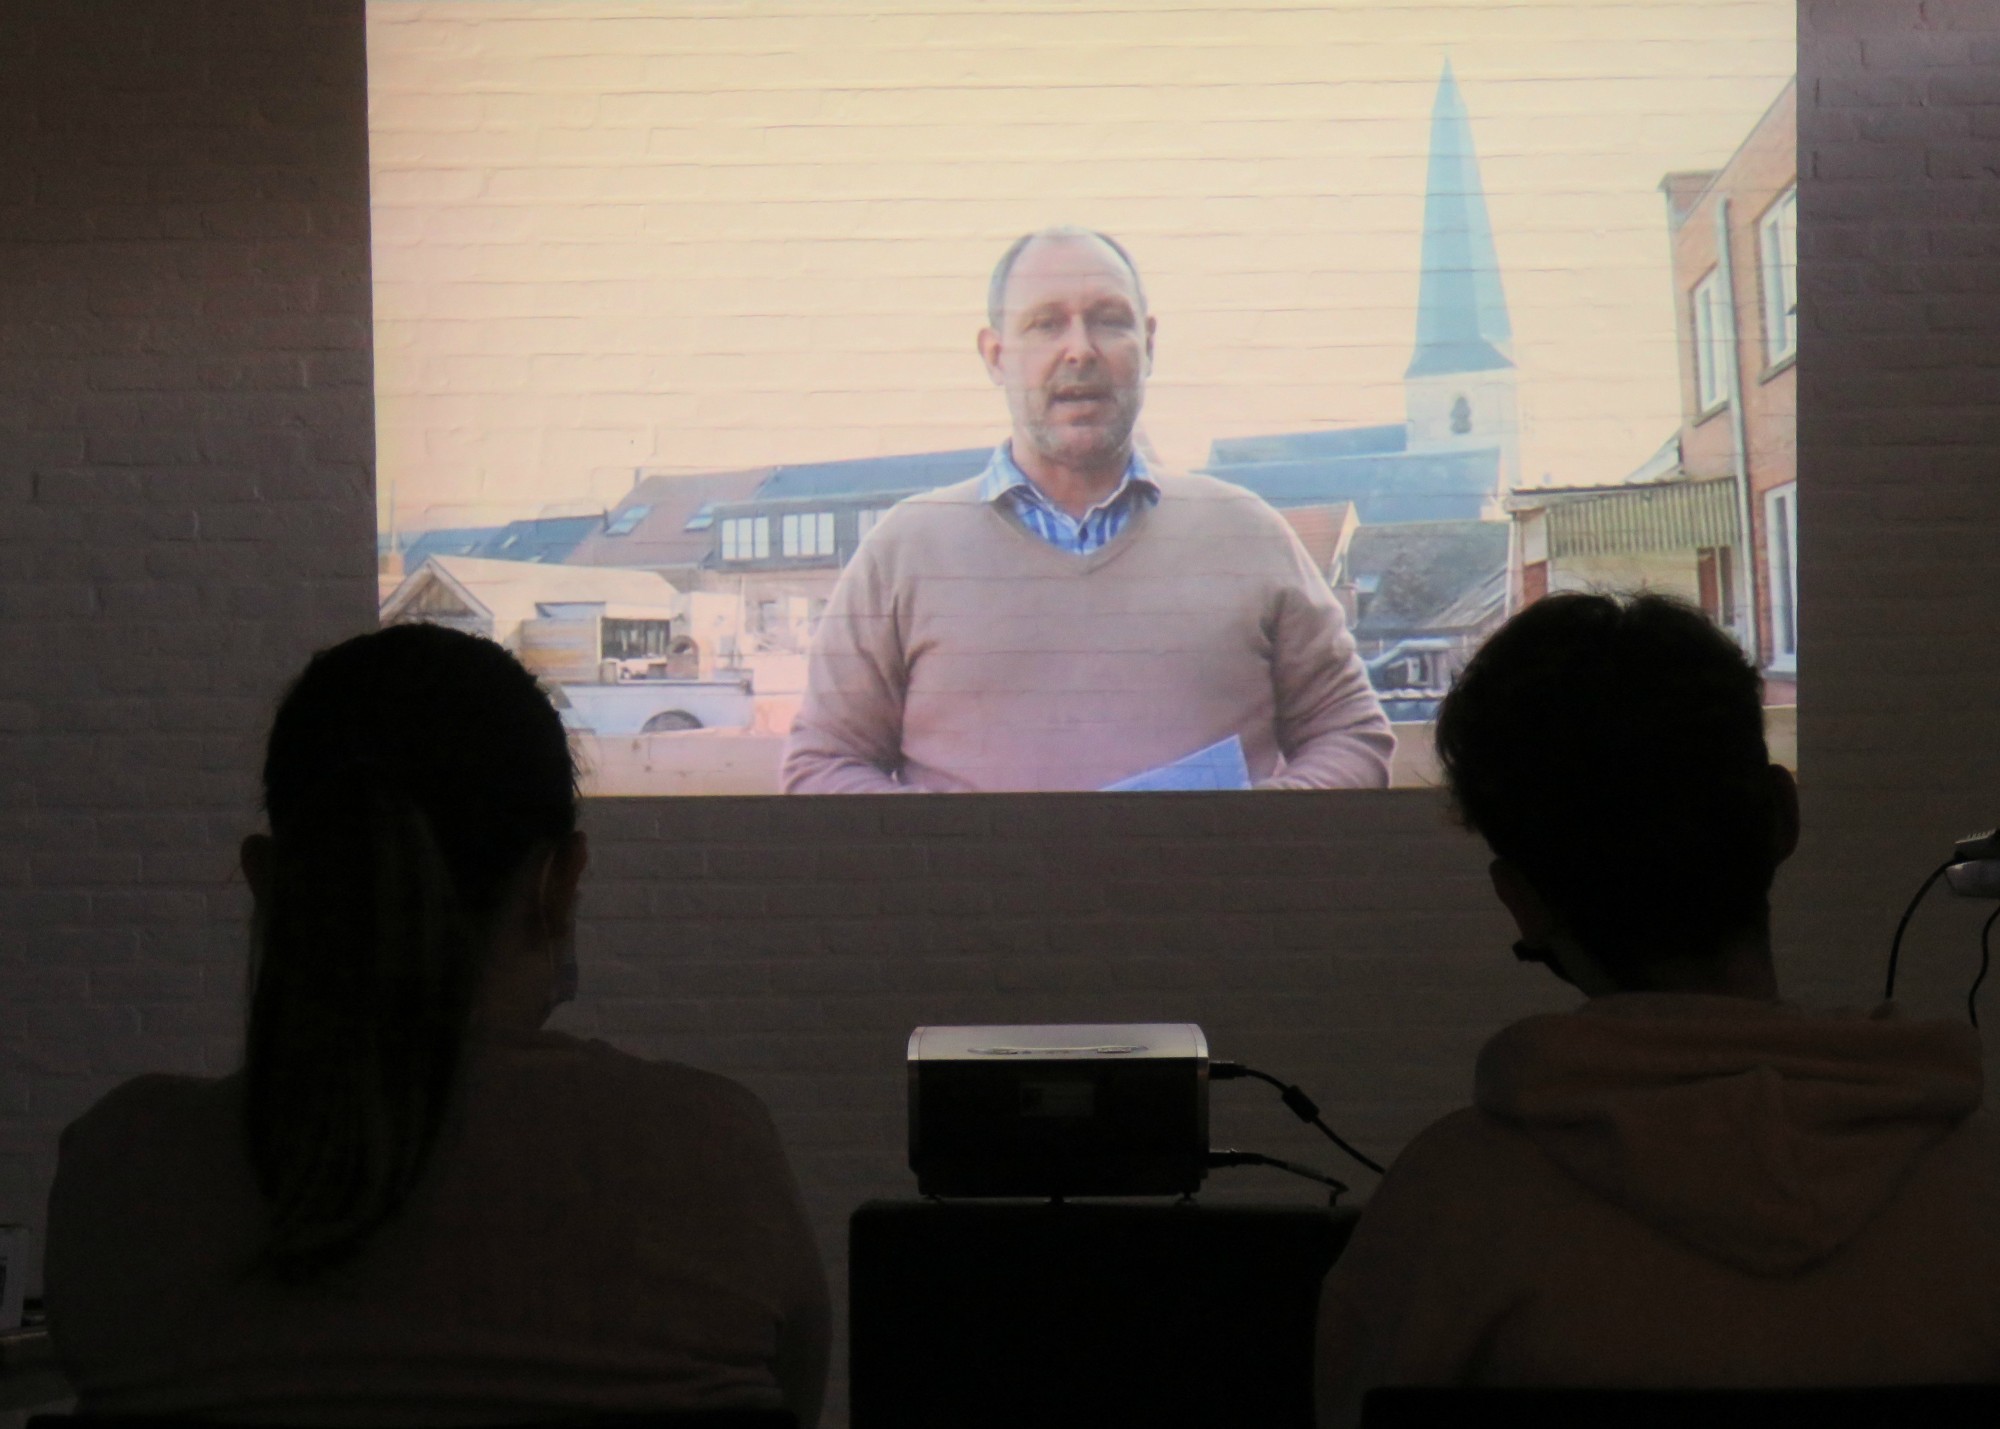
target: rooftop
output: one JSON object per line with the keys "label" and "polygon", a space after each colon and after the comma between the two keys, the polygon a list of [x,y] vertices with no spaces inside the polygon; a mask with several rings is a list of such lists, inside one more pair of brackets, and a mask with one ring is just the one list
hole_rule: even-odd
{"label": "rooftop", "polygon": [[544,604],[601,604],[650,611],[663,618],[674,613],[679,604],[679,590],[653,571],[434,555],[404,580],[381,606],[381,621],[392,624],[429,586],[440,585],[492,619],[495,639],[508,640],[521,621],[535,618]]}
{"label": "rooftop", "polygon": [[1363,523],[1402,522],[1478,518],[1500,481],[1500,452],[1494,447],[1417,453],[1394,451],[1329,457],[1230,463],[1211,468],[1209,474],[1251,490],[1276,507],[1353,502]]}
{"label": "rooftop", "polygon": [[754,493],[757,499],[786,499],[865,494],[876,492],[928,490],[978,475],[992,458],[992,447],[975,448],[776,466]]}
{"label": "rooftop", "polygon": [[1391,639],[1418,632],[1456,628],[1446,617],[1454,615],[1469,628],[1490,614],[1489,587],[1506,569],[1510,527],[1506,521],[1451,520],[1365,525],[1358,529],[1349,547],[1348,568],[1359,585],[1373,592],[1355,625],[1356,636],[1366,639]]}

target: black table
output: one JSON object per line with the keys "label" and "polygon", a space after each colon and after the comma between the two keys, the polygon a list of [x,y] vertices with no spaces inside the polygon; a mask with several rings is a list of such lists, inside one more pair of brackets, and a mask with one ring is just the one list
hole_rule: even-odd
{"label": "black table", "polygon": [[1221,1206],[1160,1202],[874,1201],[861,1206],[850,1220],[850,1357],[852,1429],[1052,1429],[1065,1425],[1282,1429],[1310,1429],[1313,1330],[1321,1281],[1351,1234],[1357,1213],[1304,1206]]}

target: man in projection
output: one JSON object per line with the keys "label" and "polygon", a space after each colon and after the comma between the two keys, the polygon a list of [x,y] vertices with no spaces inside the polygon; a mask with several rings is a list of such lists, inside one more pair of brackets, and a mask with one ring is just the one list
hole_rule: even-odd
{"label": "man in projection", "polygon": [[1332,592],[1283,518],[1250,491],[1208,477],[1152,470],[1133,442],[1157,329],[1136,266],[1110,237],[1065,226],[1018,239],[995,266],[978,347],[990,379],[1006,393],[1013,429],[981,476],[900,501],[868,534],[836,584],[811,651],[807,690],[784,756],[782,787],[792,793],[1090,790],[1114,787],[1376,788],[1387,784],[1393,739]]}

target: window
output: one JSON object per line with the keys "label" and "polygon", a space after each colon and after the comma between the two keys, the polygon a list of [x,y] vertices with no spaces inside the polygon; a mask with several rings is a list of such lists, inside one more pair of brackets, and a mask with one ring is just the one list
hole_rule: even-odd
{"label": "window", "polygon": [[635,505],[620,513],[607,527],[604,534],[608,536],[625,536],[635,529],[646,517],[652,509],[650,505]]}
{"label": "window", "polygon": [[672,623],[667,620],[650,620],[607,618],[602,621],[600,633],[601,659],[620,659],[663,658],[667,653]]}
{"label": "window", "polygon": [[1698,406],[1704,416],[1727,401],[1731,354],[1727,308],[1718,271],[1711,271],[1693,290],[1694,357]]}
{"label": "window", "polygon": [[737,517],[725,519],[721,524],[721,554],[724,561],[763,559],[770,555],[770,523],[768,517]]}
{"label": "window", "polygon": [[890,508],[868,508],[859,512],[857,518],[857,540],[865,538],[877,523],[888,514]]}
{"label": "window", "polygon": [[784,554],[791,556],[829,556],[834,553],[834,513],[829,510],[809,510],[803,514],[784,517]]}
{"label": "window", "polygon": [[690,515],[683,529],[687,532],[695,532],[710,529],[714,521],[714,502],[704,502]]}
{"label": "window", "polygon": [[1797,191],[1795,186],[1770,207],[1758,225],[1761,270],[1766,362],[1773,365],[1796,354],[1798,330],[1796,252]]}
{"label": "window", "polygon": [[829,512],[784,515],[781,521],[781,553],[788,557],[807,557],[833,554],[834,546],[833,531],[834,527],[833,514]]}
{"label": "window", "polygon": [[1798,636],[1797,533],[1797,487],[1795,482],[1771,490],[1765,497],[1765,536],[1769,573],[1771,639],[1770,668],[1788,672],[1796,669]]}

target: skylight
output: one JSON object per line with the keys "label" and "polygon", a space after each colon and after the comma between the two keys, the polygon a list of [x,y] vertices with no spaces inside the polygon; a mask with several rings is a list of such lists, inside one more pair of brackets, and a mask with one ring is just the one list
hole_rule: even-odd
{"label": "skylight", "polygon": [[649,515],[652,509],[650,505],[641,504],[630,507],[621,513],[616,518],[606,529],[604,534],[608,536],[621,536],[629,534]]}

